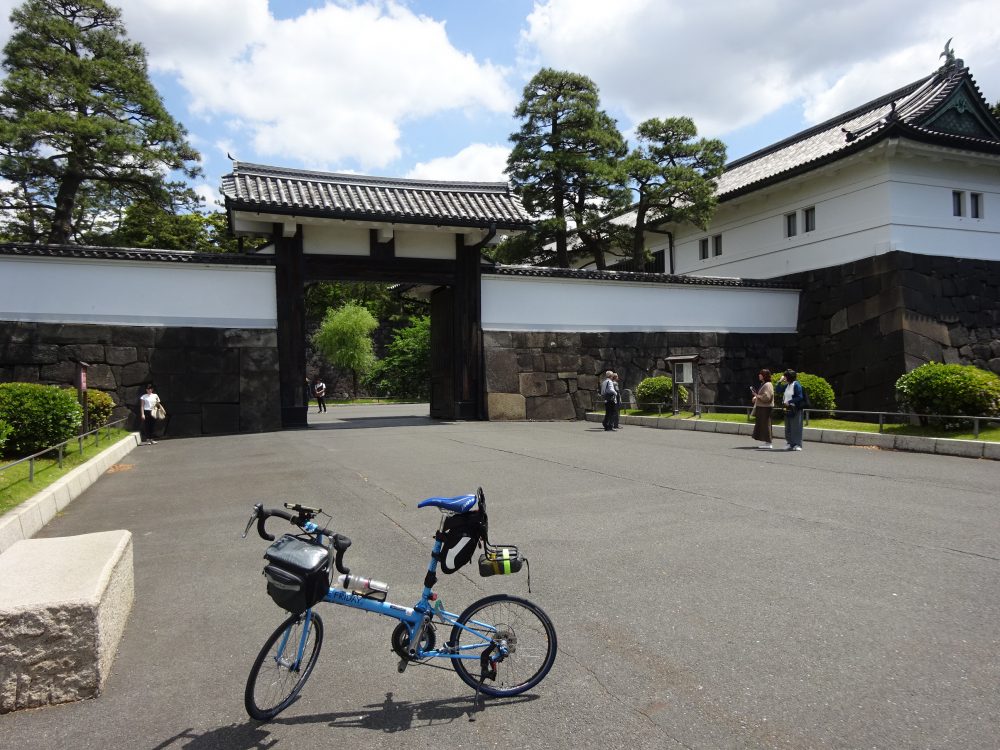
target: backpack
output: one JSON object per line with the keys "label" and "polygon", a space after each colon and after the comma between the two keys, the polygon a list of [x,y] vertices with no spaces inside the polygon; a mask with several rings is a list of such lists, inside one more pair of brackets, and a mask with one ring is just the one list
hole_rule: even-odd
{"label": "backpack", "polygon": [[438,537],[442,542],[442,548],[437,557],[444,573],[451,574],[470,562],[484,534],[485,515],[480,511],[473,511],[466,513],[457,513],[447,518]]}
{"label": "backpack", "polygon": [[802,393],[802,398],[801,409],[811,409],[812,405],[808,393],[803,386],[799,383]]}

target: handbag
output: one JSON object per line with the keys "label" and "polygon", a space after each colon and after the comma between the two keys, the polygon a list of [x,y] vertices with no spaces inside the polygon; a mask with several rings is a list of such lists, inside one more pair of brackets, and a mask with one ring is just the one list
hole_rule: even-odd
{"label": "handbag", "polygon": [[166,411],[162,404],[158,402],[151,411],[151,414],[154,419],[161,420],[166,419],[167,415]]}

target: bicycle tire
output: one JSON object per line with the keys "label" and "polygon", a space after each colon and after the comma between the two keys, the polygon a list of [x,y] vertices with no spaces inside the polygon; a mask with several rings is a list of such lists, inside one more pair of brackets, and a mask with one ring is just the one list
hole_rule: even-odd
{"label": "bicycle tire", "polygon": [[270,720],[286,708],[295,700],[311,673],[320,653],[323,637],[323,623],[318,614],[312,613],[309,633],[302,660],[297,669],[289,669],[288,665],[282,663],[281,647],[284,633],[289,630],[289,637],[284,641],[285,651],[298,649],[306,613],[291,615],[278,626],[264,644],[256,658],[248,677],[245,692],[245,707],[250,717],[262,721]]}
{"label": "bicycle tire", "polygon": [[[480,641],[468,628],[483,635],[498,634],[506,643],[511,652],[496,664],[497,674],[493,681],[480,681],[480,661],[452,658],[452,665],[459,676],[467,685],[488,695],[500,697],[518,695],[537,685],[548,673],[553,665],[557,650],[556,632],[550,618],[540,607],[527,600],[505,594],[496,594],[474,602],[460,615],[452,631],[449,645],[454,648]],[[471,625],[469,621],[476,621],[482,625]]]}

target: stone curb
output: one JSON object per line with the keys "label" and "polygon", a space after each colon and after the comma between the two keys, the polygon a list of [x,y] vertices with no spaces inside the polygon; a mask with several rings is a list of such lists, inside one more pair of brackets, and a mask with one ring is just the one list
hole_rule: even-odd
{"label": "stone curb", "polygon": [[50,520],[87,489],[114,464],[136,447],[139,443],[138,433],[132,433],[105,450],[20,505],[0,516],[0,554],[5,551],[18,541],[31,538]]}
{"label": "stone curb", "polygon": [[[996,460],[1000,460],[1000,443],[969,440],[961,440],[825,429],[803,428],[803,441],[879,448],[886,450],[893,450]],[[623,424],[659,428],[730,434],[752,435],[753,425],[749,423],[731,422],[716,422],[698,419],[666,419],[648,416],[622,415],[620,420]],[[585,421],[600,422],[603,418],[603,412],[587,412]],[[783,439],[783,425],[774,425],[772,431],[774,438]]]}

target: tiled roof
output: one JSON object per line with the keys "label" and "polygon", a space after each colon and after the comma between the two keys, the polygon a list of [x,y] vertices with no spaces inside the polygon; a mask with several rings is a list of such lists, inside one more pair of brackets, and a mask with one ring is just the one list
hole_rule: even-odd
{"label": "tiled roof", "polygon": [[79,258],[101,260],[157,261],[161,262],[230,265],[274,265],[273,256],[251,255],[228,253],[201,253],[190,251],[179,251],[133,248],[118,248],[72,245],[41,245],[10,243],[0,243],[0,255],[10,255],[30,257]]}
{"label": "tiled roof", "polygon": [[674,284],[694,286],[717,286],[750,288],[799,289],[795,285],[785,282],[725,277],[675,275],[655,273],[621,272],[529,266],[497,265],[493,266],[484,264],[481,268],[483,274],[548,278]]}
{"label": "tiled roof", "polygon": [[238,162],[234,161],[233,172],[223,177],[223,192],[229,209],[381,222],[432,224],[445,226],[526,229],[531,221],[517,197],[513,195],[506,183],[435,182],[308,171]]}
{"label": "tiled roof", "polygon": [[868,147],[880,139],[894,135],[920,140],[928,140],[977,151],[1000,152],[1000,138],[976,137],[933,127],[934,113],[965,85],[972,99],[978,100],[978,109],[989,108],[968,70],[957,60],[933,74],[759,151],[730,163],[719,180],[717,194],[720,200],[727,200],[760,187]]}

